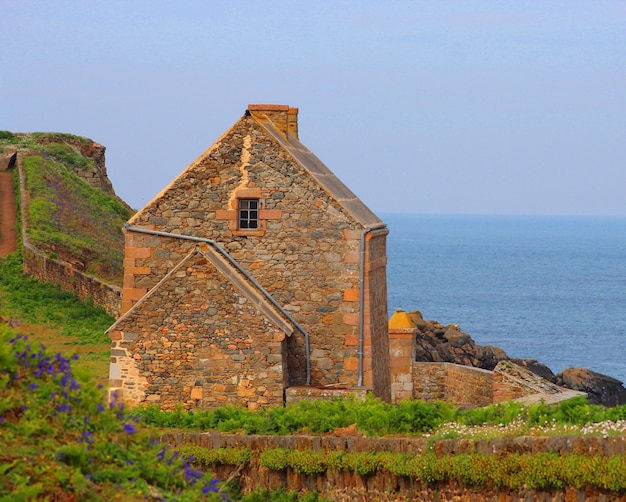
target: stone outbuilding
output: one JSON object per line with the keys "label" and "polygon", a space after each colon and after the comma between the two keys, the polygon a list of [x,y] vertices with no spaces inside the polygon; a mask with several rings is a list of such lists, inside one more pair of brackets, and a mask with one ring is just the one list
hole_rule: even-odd
{"label": "stone outbuilding", "polygon": [[249,105],[243,116],[207,150],[126,224],[122,317],[108,330],[112,343],[109,389],[130,405],[152,401],[169,410],[180,403],[187,409],[237,404],[254,408],[282,403],[289,388],[370,390],[385,401],[391,398],[386,282],[386,225],[298,140],[298,110],[284,105]]}

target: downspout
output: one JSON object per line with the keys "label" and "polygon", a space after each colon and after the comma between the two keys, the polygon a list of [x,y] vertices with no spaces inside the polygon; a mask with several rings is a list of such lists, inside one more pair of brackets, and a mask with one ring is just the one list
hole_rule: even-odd
{"label": "downspout", "polygon": [[209,239],[146,229],[138,227],[132,227],[125,223],[124,228],[129,231],[151,235],[173,238],[205,243],[210,245],[214,248],[225,258],[257,288],[261,291],[266,298],[304,335],[305,339],[306,375],[306,385],[310,385],[311,376],[310,359],[310,342],[308,333],[264,288],[223,249],[220,244],[213,240]]}
{"label": "downspout", "polygon": [[365,273],[365,252],[366,235],[372,231],[378,229],[385,228],[385,224],[364,229],[361,235],[360,244],[360,264],[359,283],[360,287],[359,302],[359,331],[358,354],[358,380],[357,384],[360,388],[363,384],[363,375],[364,371],[363,367],[364,349],[364,315],[365,293],[364,289]]}

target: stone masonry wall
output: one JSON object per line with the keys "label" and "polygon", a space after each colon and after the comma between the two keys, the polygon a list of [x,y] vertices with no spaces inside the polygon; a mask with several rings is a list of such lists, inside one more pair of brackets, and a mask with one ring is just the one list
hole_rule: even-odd
{"label": "stone masonry wall", "polygon": [[[275,298],[311,335],[311,384],[320,386],[339,383],[353,386],[357,384],[359,309],[359,251],[362,228],[252,117],[244,117],[129,223],[134,226],[165,232],[195,236],[215,240]],[[144,235],[129,231],[126,235],[126,246],[123,311],[126,311],[188,253],[192,244],[181,240]],[[238,232],[232,224],[236,217],[237,197],[260,196],[260,228],[253,232]],[[380,301],[373,302],[380,316]]]}
{"label": "stone masonry wall", "polygon": [[414,387],[412,373],[415,330],[407,329],[389,329],[390,356],[391,390],[391,398],[392,402],[400,402],[400,401],[413,398],[413,389]]}
{"label": "stone masonry wall", "polygon": [[[578,396],[585,396],[585,392],[579,392],[560,387],[542,378],[528,370],[509,361],[501,361],[493,371],[450,363],[412,362],[413,399],[443,401],[459,406],[471,408],[485,406],[511,400],[522,400],[527,403],[542,401],[549,403],[555,403]],[[394,341],[393,346],[397,349],[401,347],[398,340],[401,335],[392,332],[390,335]],[[396,366],[395,378],[406,374],[406,370],[400,372]],[[395,395],[396,402],[399,396]]]}
{"label": "stone masonry wall", "polygon": [[47,257],[36,248],[25,241],[23,248],[23,269],[25,273],[41,281],[59,285],[62,290],[75,294],[77,298],[83,301],[90,299],[97,305],[103,307],[111,316],[116,317],[120,314],[121,298],[121,289],[117,287],[100,281],[77,270],[69,263]]}
{"label": "stone masonry wall", "polygon": [[212,449],[227,448],[250,448],[254,454],[248,466],[213,465],[212,470],[219,479],[228,479],[231,475],[236,477],[245,494],[258,488],[303,491],[319,491],[321,496],[336,501],[398,501],[409,500],[521,502],[556,502],[573,501],[601,502],[624,501],[626,497],[622,494],[602,491],[596,489],[567,487],[557,490],[544,491],[521,488],[517,491],[503,489],[493,490],[468,487],[455,483],[425,483],[383,472],[365,476],[343,471],[329,471],[315,476],[302,474],[289,469],[281,471],[271,471],[260,465],[258,456],[260,452],[271,449],[359,452],[379,451],[418,455],[430,452],[440,456],[473,453],[503,457],[512,454],[534,454],[542,452],[589,455],[609,457],[626,454],[626,437],[558,436],[547,437],[529,436],[476,440],[462,439],[432,440],[428,438],[397,437],[381,438],[370,438],[354,436],[282,436],[241,435],[214,433],[166,433],[161,440],[174,447],[193,445]]}
{"label": "stone masonry wall", "polygon": [[413,362],[413,399],[451,402],[457,406],[474,407],[486,406],[493,403],[493,373],[483,369],[449,363],[435,363]]}
{"label": "stone masonry wall", "polygon": [[[111,388],[121,390],[121,399],[132,405],[140,402],[157,403],[162,409],[173,410],[179,402],[186,409],[211,408],[232,404],[256,409],[260,406],[282,405],[285,385],[283,369],[286,365],[284,344],[285,334],[262,315],[255,304],[237,291],[201,253],[192,255],[130,313],[116,324],[110,335],[112,341]],[[209,302],[206,296],[207,289],[211,289],[213,294]]]}

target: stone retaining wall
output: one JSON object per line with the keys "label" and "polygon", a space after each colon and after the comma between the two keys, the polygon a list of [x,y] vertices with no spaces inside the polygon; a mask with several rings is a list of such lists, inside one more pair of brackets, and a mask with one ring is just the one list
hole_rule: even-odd
{"label": "stone retaining wall", "polygon": [[23,247],[23,271],[39,280],[59,285],[62,290],[73,293],[82,301],[92,299],[95,305],[101,306],[113,317],[119,316],[121,303],[121,288],[104,283],[77,270],[69,263],[47,257],[25,239]]}
{"label": "stone retaining wall", "polygon": [[243,468],[226,465],[214,465],[213,470],[220,479],[236,476],[245,493],[258,488],[306,491],[319,491],[321,495],[334,501],[389,501],[412,500],[465,501],[496,501],[500,502],[527,501],[626,501],[626,496],[612,493],[603,493],[594,489],[578,490],[570,487],[559,490],[539,491],[522,489],[518,492],[507,490],[485,490],[471,489],[453,482],[430,484],[396,476],[383,472],[370,476],[341,471],[330,471],[320,475],[305,475],[291,470],[271,471],[260,465],[258,454],[267,449],[283,448],[293,450],[335,451],[356,452],[379,451],[420,454],[432,451],[438,455],[469,453],[488,455],[504,455],[513,453],[530,454],[545,452],[605,456],[622,455],[626,454],[626,437],[611,437],[607,438],[586,436],[530,437],[500,438],[476,441],[465,439],[431,441],[427,438],[396,437],[390,438],[369,438],[354,436],[343,437],[331,436],[278,436],[252,435],[246,436],[217,433],[167,433],[161,437],[163,442],[175,447],[191,445],[214,449],[221,448],[250,448],[255,453],[247,466]]}

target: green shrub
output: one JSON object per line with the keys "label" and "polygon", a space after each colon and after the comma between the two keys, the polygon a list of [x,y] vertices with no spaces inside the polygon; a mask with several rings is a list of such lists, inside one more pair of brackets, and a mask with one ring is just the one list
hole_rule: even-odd
{"label": "green shrub", "polygon": [[561,455],[554,453],[487,455],[480,454],[438,455],[433,453],[418,455],[376,452],[351,453],[315,451],[309,450],[293,451],[282,449],[263,451],[259,456],[260,465],[268,469],[278,471],[289,469],[302,474],[317,475],[331,470],[355,472],[366,477],[378,473],[387,473],[435,485],[439,483],[452,481],[471,488],[503,489],[518,490],[522,488],[541,490],[563,489],[570,486],[580,489],[590,487],[617,493],[626,493],[626,458],[619,456],[610,457],[579,455]]}
{"label": "green shrub", "polygon": [[95,163],[93,159],[81,155],[75,148],[68,144],[59,142],[57,143],[50,143],[44,146],[45,151],[51,155],[57,160],[62,163],[73,168],[84,169],[91,167],[95,167]]}

